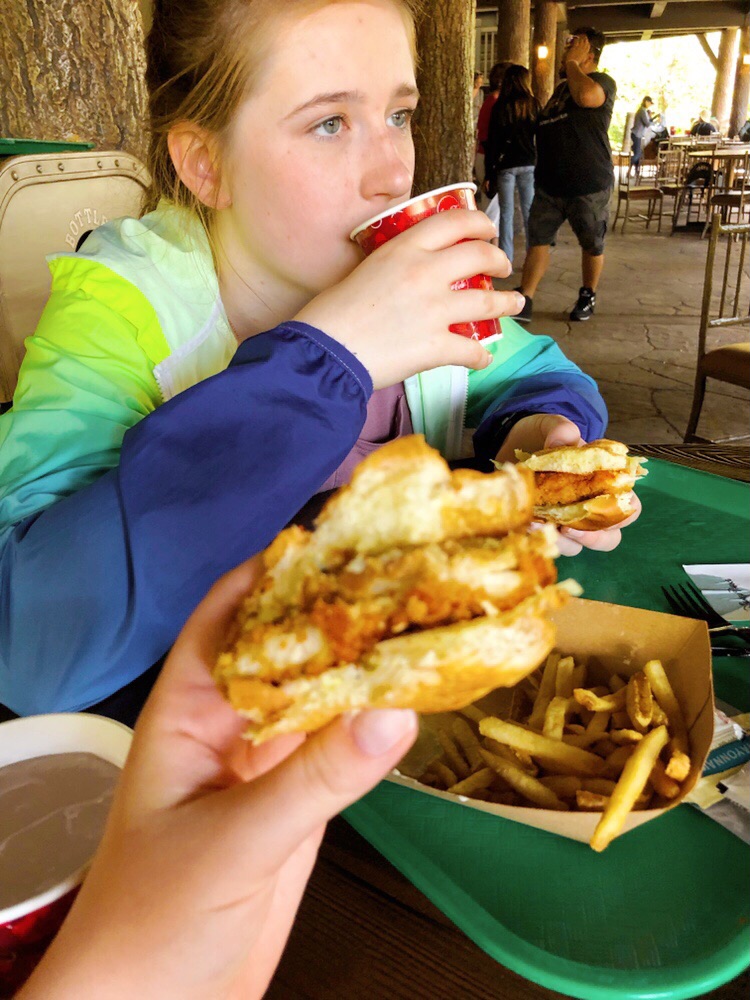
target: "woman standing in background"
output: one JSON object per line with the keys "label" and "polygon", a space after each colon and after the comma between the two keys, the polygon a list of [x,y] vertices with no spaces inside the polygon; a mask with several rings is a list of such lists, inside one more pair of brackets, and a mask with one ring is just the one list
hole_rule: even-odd
{"label": "woman standing in background", "polygon": [[491,113],[487,139],[485,163],[486,189],[490,198],[497,191],[499,206],[499,245],[512,264],[514,248],[514,195],[517,186],[525,231],[527,231],[529,211],[534,194],[534,169],[536,161],[535,134],[540,105],[531,90],[529,69],[512,63],[505,71],[498,98]]}
{"label": "woman standing in background", "polygon": [[636,112],[631,133],[632,150],[631,159],[631,167],[638,169],[643,155],[643,142],[644,134],[650,129],[652,121],[652,117],[649,109],[653,103],[651,96],[644,96],[640,106]]}

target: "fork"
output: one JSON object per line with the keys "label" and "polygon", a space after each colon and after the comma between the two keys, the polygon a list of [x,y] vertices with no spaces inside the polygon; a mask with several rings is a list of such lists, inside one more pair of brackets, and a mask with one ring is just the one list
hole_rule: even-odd
{"label": "fork", "polygon": [[706,600],[703,595],[691,582],[687,584],[661,588],[670,607],[682,616],[706,621],[709,627],[709,632],[715,635],[732,636],[750,641],[750,627],[744,626],[734,626],[728,623]]}

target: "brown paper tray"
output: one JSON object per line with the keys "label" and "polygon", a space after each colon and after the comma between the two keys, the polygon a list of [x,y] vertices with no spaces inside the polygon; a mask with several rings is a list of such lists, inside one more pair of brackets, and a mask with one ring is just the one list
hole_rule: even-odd
{"label": "brown paper tray", "polygon": [[[678,798],[664,803],[663,807],[630,813],[620,835],[656,818],[682,802],[695,785],[702,772],[713,734],[713,697],[709,634],[705,623],[675,616],[600,602],[574,599],[552,616],[557,626],[557,649],[563,654],[585,659],[589,666],[589,678],[601,683],[614,672],[625,678],[639,670],[650,659],[660,659],[684,713],[690,740],[692,767]],[[421,716],[419,736],[415,745],[387,779],[421,792],[582,842],[590,840],[601,814],[592,812],[566,812],[496,804],[449,794],[421,784],[414,778],[442,753],[434,734],[455,717],[451,712]],[[498,689],[475,704],[484,711],[502,716],[508,703],[508,689]]]}

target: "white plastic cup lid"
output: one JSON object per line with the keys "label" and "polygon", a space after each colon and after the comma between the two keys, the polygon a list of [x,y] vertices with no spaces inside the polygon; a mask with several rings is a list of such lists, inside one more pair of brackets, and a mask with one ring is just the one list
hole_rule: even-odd
{"label": "white plastic cup lid", "polygon": [[[56,713],[21,718],[0,724],[0,767],[45,755],[72,752],[88,752],[122,768],[127,758],[133,735],[132,730],[123,724],[101,716],[85,713]],[[31,898],[0,910],[0,926],[18,919],[59,899],[81,882],[89,865],[87,865],[74,872],[53,887]]]}

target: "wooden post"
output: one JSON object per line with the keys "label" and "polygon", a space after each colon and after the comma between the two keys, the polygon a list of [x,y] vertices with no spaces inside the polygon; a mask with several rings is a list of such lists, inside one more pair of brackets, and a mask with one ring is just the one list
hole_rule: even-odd
{"label": "wooden post", "polygon": [[740,30],[740,40],[736,71],[733,101],[729,124],[729,136],[735,136],[748,117],[748,106],[750,102],[750,27],[746,26]]}
{"label": "wooden post", "polygon": [[[543,107],[554,91],[557,51],[556,46],[557,24],[557,3],[552,0],[536,0],[533,23],[533,34],[531,58],[533,92]],[[539,56],[542,45],[547,51],[544,56]]]}
{"label": "wooden post", "polygon": [[498,0],[497,61],[505,61],[529,67],[530,16],[530,0]]}
{"label": "wooden post", "polygon": [[731,111],[734,79],[736,70],[737,50],[740,31],[736,28],[727,28],[722,31],[719,48],[717,69],[712,101],[712,116],[718,120],[721,131],[725,131],[729,122]]}
{"label": "wooden post", "polygon": [[554,87],[561,82],[560,71],[560,66],[565,45],[565,42],[570,32],[566,17],[564,20],[558,20],[556,31],[554,75]]}
{"label": "wooden post", "polygon": [[417,26],[417,43],[421,61],[417,81],[421,97],[413,128],[416,157],[416,164],[413,191],[414,195],[458,181],[471,181],[474,158],[474,139],[472,123],[472,83],[475,55],[475,3],[471,0],[431,0]]}

